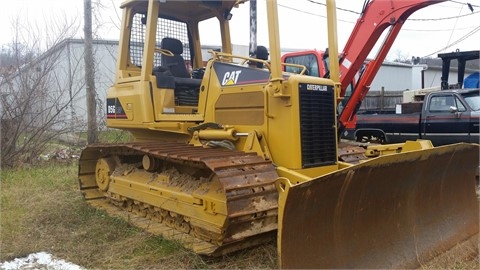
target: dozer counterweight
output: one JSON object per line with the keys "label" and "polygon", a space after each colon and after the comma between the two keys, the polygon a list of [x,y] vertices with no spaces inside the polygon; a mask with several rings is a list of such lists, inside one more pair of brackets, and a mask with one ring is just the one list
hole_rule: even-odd
{"label": "dozer counterweight", "polygon": [[[267,0],[270,61],[232,54],[229,23],[236,6],[240,8],[244,1],[147,1],[129,0],[122,4],[123,14],[116,79],[107,96],[107,126],[129,131],[135,139],[132,143],[89,145],[82,153],[79,163],[79,184],[85,198],[91,205],[123,218],[152,233],[178,240],[199,254],[216,256],[258,244],[273,239],[278,228],[280,267],[392,267],[403,264],[392,263],[388,256],[376,255],[375,249],[387,248],[391,241],[406,239],[420,231],[433,233],[420,237],[417,243],[422,255],[436,250],[437,243],[445,248],[478,232],[478,225],[473,224],[475,206],[474,173],[478,164],[478,145],[454,145],[443,148],[434,148],[426,141],[370,147],[356,164],[339,161],[336,109],[340,88],[338,63],[330,63],[330,79],[281,72],[278,18],[276,0]],[[212,51],[207,62],[202,53],[199,25],[209,19],[217,21],[221,51]],[[337,55],[335,3],[328,0],[329,47],[331,55]],[[407,262],[412,260],[412,245],[403,245],[385,253],[401,252]],[[307,264],[297,264],[311,257],[333,257],[332,263],[319,259]],[[344,263],[344,256],[358,257],[360,253],[367,259]],[[304,242],[310,251],[304,253],[294,250]],[[418,215],[426,215],[424,222],[411,222]],[[324,252],[331,245],[339,246],[332,253]],[[350,238],[355,238],[355,245],[347,248]],[[434,239],[440,231],[447,239]],[[464,199],[451,204],[444,203],[460,198]],[[350,220],[355,229],[349,234]],[[391,222],[400,224],[398,231]],[[370,245],[370,239],[381,239]],[[341,229],[319,231],[332,227]],[[357,201],[365,212],[359,210]]]}

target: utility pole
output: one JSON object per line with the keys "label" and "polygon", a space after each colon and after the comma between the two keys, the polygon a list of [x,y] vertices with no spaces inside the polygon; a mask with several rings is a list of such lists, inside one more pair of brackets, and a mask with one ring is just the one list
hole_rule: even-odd
{"label": "utility pole", "polygon": [[250,0],[250,32],[249,53],[249,57],[253,57],[256,58],[257,50],[257,1],[255,0]]}
{"label": "utility pole", "polygon": [[84,0],[84,30],[85,52],[84,56],[85,66],[86,94],[87,116],[87,143],[90,144],[98,142],[98,133],[96,117],[96,98],[95,81],[93,52],[92,23],[92,7],[91,0]]}

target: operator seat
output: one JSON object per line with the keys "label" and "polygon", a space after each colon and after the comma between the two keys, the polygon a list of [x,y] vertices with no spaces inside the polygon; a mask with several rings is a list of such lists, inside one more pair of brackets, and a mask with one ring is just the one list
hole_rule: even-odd
{"label": "operator seat", "polygon": [[166,69],[170,73],[156,73],[157,79],[157,87],[165,86],[174,88],[175,101],[177,105],[196,106],[198,105],[199,95],[199,90],[202,80],[200,79],[191,78],[189,71],[187,69],[184,59],[181,55],[183,52],[183,45],[181,41],[177,39],[167,37],[162,39],[161,44],[161,48],[169,51],[173,53],[173,56],[161,54],[161,60],[162,68]]}
{"label": "operator seat", "polygon": [[190,78],[190,74],[187,69],[184,59],[181,55],[183,52],[183,45],[181,41],[177,39],[167,37],[162,39],[161,44],[161,48],[171,51],[175,55],[169,56],[162,54],[161,59],[162,66],[168,68],[174,77],[186,78]]}

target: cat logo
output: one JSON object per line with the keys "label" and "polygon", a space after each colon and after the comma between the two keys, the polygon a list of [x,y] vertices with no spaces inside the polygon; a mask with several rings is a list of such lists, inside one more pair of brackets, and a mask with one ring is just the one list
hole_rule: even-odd
{"label": "cat logo", "polygon": [[242,71],[241,70],[237,70],[235,71],[228,72],[230,71],[228,71],[224,74],[222,82],[222,86],[229,85],[233,85],[237,84],[238,78]]}

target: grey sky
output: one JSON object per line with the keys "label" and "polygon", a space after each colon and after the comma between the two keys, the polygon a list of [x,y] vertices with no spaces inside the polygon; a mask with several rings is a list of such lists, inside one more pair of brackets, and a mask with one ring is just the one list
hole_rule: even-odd
{"label": "grey sky", "polygon": [[[465,3],[470,2],[474,7],[474,12],[480,11],[480,0],[460,0],[444,2],[427,7],[413,14],[403,27],[391,50],[388,59],[392,59],[400,54],[407,57],[416,56],[425,56],[436,52],[446,47],[450,47],[445,51],[463,50],[478,50],[480,37],[480,13],[472,13]],[[306,0],[278,0],[281,32],[281,43],[283,48],[308,49],[318,49],[323,50],[327,45],[325,7]],[[29,25],[37,25],[42,28],[50,24],[51,18],[69,19],[76,18],[79,26],[77,37],[82,37],[83,0],[0,0],[4,3],[0,13],[0,21],[3,27],[0,39],[0,44],[5,44],[13,41],[13,31],[12,20],[18,17],[20,22]],[[348,11],[360,12],[364,1],[358,0],[337,0],[337,7],[342,9],[337,11],[339,44],[341,50],[350,34],[358,15]],[[118,31],[115,26],[120,23],[116,13],[120,14],[119,6],[122,1],[116,0],[99,0],[103,7],[100,11],[97,19],[101,21],[99,36],[105,39],[118,39]],[[232,40],[234,44],[242,44],[247,45],[249,40],[248,19],[248,2],[232,12],[234,14],[231,25]],[[258,0],[258,12],[259,16],[258,29],[258,43],[268,45],[268,41],[266,29],[265,0]],[[203,30],[202,38],[210,45],[215,45],[219,39]],[[462,39],[464,40],[452,46],[448,46]],[[204,27],[210,26],[210,22],[205,22]],[[323,4],[325,0],[313,0]],[[459,17],[452,19],[441,19],[449,17]]]}

